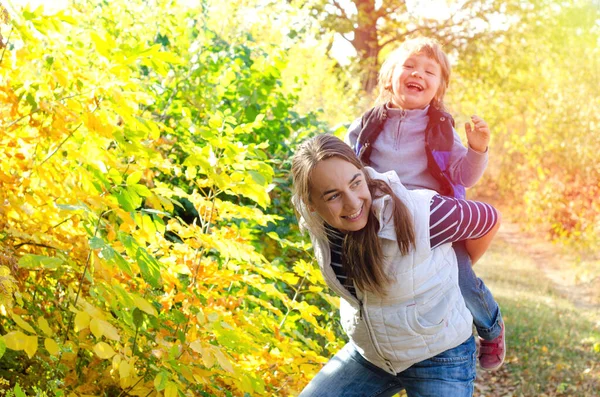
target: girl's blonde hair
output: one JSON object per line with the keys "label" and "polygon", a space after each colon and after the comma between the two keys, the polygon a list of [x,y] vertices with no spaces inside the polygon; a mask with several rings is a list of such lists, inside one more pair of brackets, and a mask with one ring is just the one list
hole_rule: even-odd
{"label": "girl's blonde hair", "polygon": [[443,101],[445,93],[448,87],[451,73],[451,65],[439,42],[435,39],[422,37],[405,40],[400,46],[389,55],[381,66],[378,77],[378,96],[376,100],[376,104],[381,104],[388,103],[392,98],[392,79],[395,68],[403,65],[407,58],[415,54],[423,54],[434,60],[440,65],[441,71],[441,84],[431,104],[438,109],[445,110]]}
{"label": "girl's blonde hair", "polygon": [[[406,206],[396,196],[389,185],[383,181],[372,179],[366,171],[364,166],[349,146],[334,135],[322,134],[304,141],[297,149],[292,159],[293,197],[292,201],[301,226],[318,239],[326,239],[328,230],[322,218],[316,213],[309,210],[312,173],[318,163],[333,157],[337,157],[350,163],[363,172],[368,188],[373,198],[389,195],[393,198],[394,204],[393,218],[398,245],[402,255],[406,255],[414,244],[415,239],[412,218]],[[349,284],[353,281],[358,289],[379,292],[383,292],[383,288],[390,280],[384,271],[383,264],[384,258],[379,238],[377,234],[379,230],[379,222],[373,211],[369,211],[367,225],[361,230],[347,233],[344,237],[342,263],[347,274]]]}

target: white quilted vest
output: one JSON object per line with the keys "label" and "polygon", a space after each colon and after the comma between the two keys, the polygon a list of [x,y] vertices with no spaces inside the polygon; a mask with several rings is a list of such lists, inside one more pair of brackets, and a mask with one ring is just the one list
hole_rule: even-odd
{"label": "white quilted vest", "polygon": [[395,237],[392,215],[393,200],[389,195],[373,200],[372,209],[378,217],[381,226],[379,233],[385,258],[385,269],[394,281],[387,287],[385,296],[369,292],[357,291],[358,299],[352,296],[338,281],[330,265],[330,251],[328,241],[313,239],[315,254],[326,282],[341,297],[340,314],[343,328],[360,353],[370,362],[392,374],[396,374],[415,364],[461,344],[472,334],[472,316],[466,307],[458,285],[458,271],[456,257],[450,243],[431,250],[429,231],[430,201],[435,192],[426,190],[409,191],[400,182],[396,173],[391,171],[381,175],[367,166],[367,172],[375,179],[382,179],[388,183],[413,216],[416,237],[415,246],[407,256],[401,256]]}

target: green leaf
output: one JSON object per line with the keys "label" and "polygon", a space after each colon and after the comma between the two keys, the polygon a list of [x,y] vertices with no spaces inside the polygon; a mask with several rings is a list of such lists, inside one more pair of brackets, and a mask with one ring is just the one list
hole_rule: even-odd
{"label": "green leaf", "polygon": [[99,249],[105,247],[106,244],[102,238],[96,236],[91,239],[90,240],[89,244],[91,249]]}
{"label": "green leaf", "polygon": [[138,307],[134,308],[132,313],[133,321],[134,324],[136,328],[142,327],[144,315],[142,311],[138,308],[136,308]]}
{"label": "green leaf", "polygon": [[111,180],[116,184],[121,184],[122,180],[122,177],[120,173],[117,169],[113,168],[112,168],[108,171],[108,175]]}
{"label": "green leaf", "polygon": [[[134,194],[143,197],[148,197],[152,194],[150,190],[144,185],[139,184],[135,184],[135,185],[128,186],[127,190],[131,192],[133,192],[129,194]],[[141,199],[140,201],[140,206],[141,204]]]}
{"label": "green leaf", "polygon": [[[107,260],[112,258],[112,262],[116,264],[121,270],[130,276],[133,276],[133,272],[131,268],[129,263],[123,258],[121,254],[115,251],[110,247],[107,246],[106,249],[102,249],[103,258],[104,256]],[[111,251],[111,254],[105,254],[105,250]]]}
{"label": "green leaf", "polygon": [[126,182],[127,185],[130,186],[137,184],[141,178],[142,174],[142,172],[140,171],[135,171],[127,177]]}
{"label": "green leaf", "polygon": [[171,310],[170,313],[172,317],[172,320],[177,324],[183,324],[187,322],[188,320],[187,318],[181,311],[177,310]]}
{"label": "green leaf", "polygon": [[153,214],[163,216],[169,217],[172,215],[168,213],[163,211],[152,209],[145,208],[141,210],[141,212]]}
{"label": "green leaf", "polygon": [[128,234],[122,232],[118,232],[117,235],[118,240],[122,243],[126,250],[127,255],[130,257],[134,258],[136,255],[138,247],[139,246],[133,237],[132,237]]}
{"label": "green leaf", "polygon": [[42,267],[48,269],[55,269],[65,261],[59,258],[30,254],[26,254],[19,259],[18,263],[19,267],[24,268],[33,268]]}
{"label": "green leaf", "polygon": [[169,377],[167,372],[166,371],[162,371],[157,374],[157,375],[154,380],[154,385],[157,391],[160,391],[164,390]]}
{"label": "green leaf", "polygon": [[37,110],[38,105],[37,104],[34,97],[31,93],[27,93],[26,98],[26,100],[32,108],[32,112],[33,111]]}
{"label": "green leaf", "polygon": [[129,189],[120,189],[115,195],[119,203],[123,209],[129,212],[134,212],[141,204],[141,199],[136,193]]}
{"label": "green leaf", "polygon": [[181,64],[183,63],[182,59],[175,54],[171,52],[158,52],[153,55],[153,58],[172,64]]}
{"label": "green leaf", "polygon": [[18,383],[15,385],[14,392],[15,397],[27,397],[25,393],[23,391]]}
{"label": "green leaf", "polygon": [[160,265],[158,261],[152,256],[142,247],[138,247],[136,254],[136,259],[140,268],[144,280],[154,287],[159,288],[161,283],[160,280]]}
{"label": "green leaf", "polygon": [[266,185],[266,178],[261,173],[254,171],[249,170],[248,172],[251,176],[253,180],[257,183],[262,186]]}
{"label": "green leaf", "polygon": [[1,335],[0,338],[0,357],[1,359],[6,350],[6,345],[3,337]]}
{"label": "green leaf", "polygon": [[210,118],[208,123],[211,128],[217,129],[221,127],[222,127],[223,121],[223,115],[219,112],[218,112],[215,114]]}
{"label": "green leaf", "polygon": [[59,204],[55,204],[56,207],[62,210],[70,211],[74,211],[81,210],[87,211],[88,209],[85,205],[81,204],[79,205]]}
{"label": "green leaf", "polygon": [[101,257],[109,261],[112,261],[116,252],[113,248],[105,244],[104,248],[103,246],[100,253],[101,255]]}

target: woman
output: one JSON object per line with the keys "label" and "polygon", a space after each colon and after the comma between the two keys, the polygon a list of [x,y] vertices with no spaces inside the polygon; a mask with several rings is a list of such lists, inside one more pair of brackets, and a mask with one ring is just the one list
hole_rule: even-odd
{"label": "woman", "polygon": [[473,263],[485,252],[499,226],[497,211],[487,204],[441,197],[432,191],[407,191],[394,172],[380,174],[362,165],[350,147],[332,135],[320,135],[303,143],[293,156],[292,169],[294,189],[293,201],[301,225],[309,231],[317,259],[326,282],[341,297],[340,312],[342,325],[350,341],[317,375],[303,391],[300,397],[379,396],[392,396],[405,388],[409,396],[472,396],[475,376],[475,343],[472,334],[472,317],[465,305],[458,286],[456,257],[451,247],[453,241],[464,240]]}

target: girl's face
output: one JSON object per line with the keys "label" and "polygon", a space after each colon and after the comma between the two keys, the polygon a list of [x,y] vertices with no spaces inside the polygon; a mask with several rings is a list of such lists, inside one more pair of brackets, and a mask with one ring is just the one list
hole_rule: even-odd
{"label": "girl's face", "polygon": [[412,54],[405,60],[403,64],[396,66],[392,75],[392,104],[396,107],[408,110],[415,109],[423,109],[428,106],[436,95],[441,84],[441,66],[433,59],[424,54]]}
{"label": "girl's face", "polygon": [[364,173],[352,164],[338,157],[332,157],[318,163],[312,172],[312,178],[310,190],[310,202],[309,209],[318,213],[327,224],[341,231],[358,231],[366,226],[371,205],[371,195],[367,185]]}

